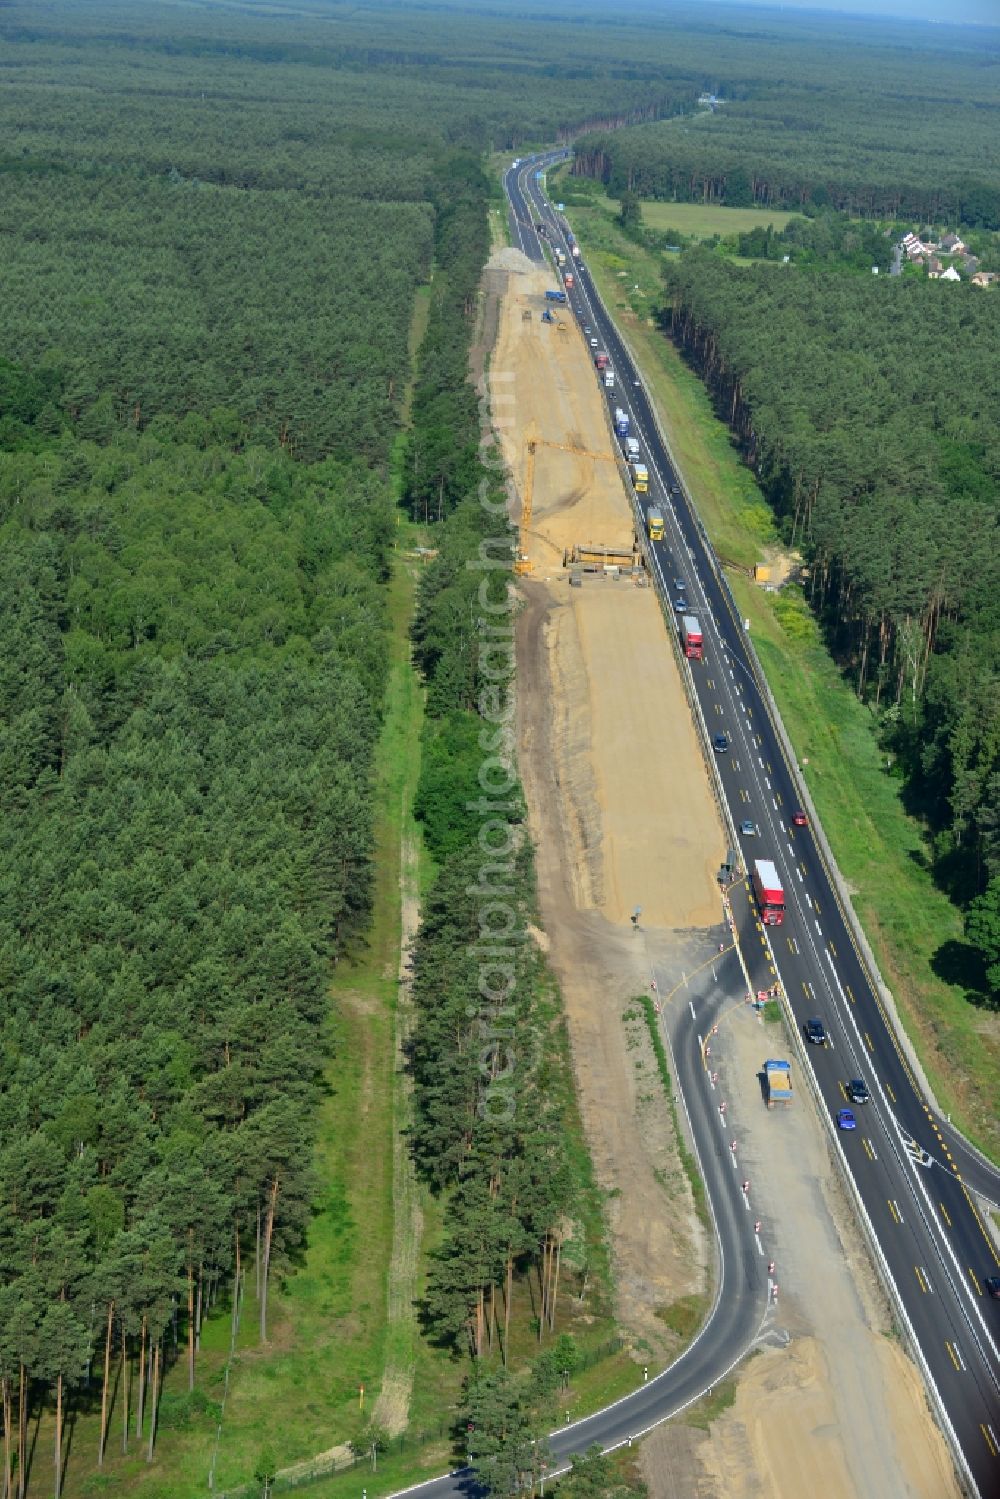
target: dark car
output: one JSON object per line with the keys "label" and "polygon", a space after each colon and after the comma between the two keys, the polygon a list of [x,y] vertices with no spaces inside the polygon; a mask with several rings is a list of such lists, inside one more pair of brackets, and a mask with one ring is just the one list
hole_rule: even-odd
{"label": "dark car", "polygon": [[728,752],[729,748],[728,736],[720,733],[713,736],[712,744],[713,748],[716,753],[723,753]]}
{"label": "dark car", "polygon": [[811,1044],[827,1046],[827,1036],[823,1022],[818,1018],[813,1018],[807,1021],[805,1029],[806,1037]]}
{"label": "dark car", "polygon": [[852,1079],[847,1083],[846,1090],[847,1096],[853,1104],[865,1104],[870,1101],[870,1093],[862,1079]]}
{"label": "dark car", "polygon": [[808,819],[806,814],[802,809],[797,809],[792,813],[791,820],[793,826],[800,827],[808,827]]}
{"label": "dark car", "polygon": [[853,1112],[844,1108],[837,1113],[837,1124],[839,1129],[848,1131],[857,1129],[857,1123]]}
{"label": "dark car", "polygon": [[752,820],[747,819],[741,822],[740,827],[740,833],[744,836],[756,836],[756,827]]}
{"label": "dark car", "polygon": [[1000,1276],[992,1275],[984,1278],[984,1287],[987,1294],[994,1299],[1000,1299]]}

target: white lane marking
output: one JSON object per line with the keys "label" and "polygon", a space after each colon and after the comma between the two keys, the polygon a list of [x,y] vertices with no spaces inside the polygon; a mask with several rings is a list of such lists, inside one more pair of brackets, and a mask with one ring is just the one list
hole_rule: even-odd
{"label": "white lane marking", "polygon": [[692,1019],[696,1019],[695,1012],[693,1002],[689,1000],[689,1007]]}
{"label": "white lane marking", "polygon": [[[592,293],[585,276],[582,282],[582,288],[584,299],[589,306],[591,302]],[[833,981],[843,997],[843,989],[838,977],[834,969],[834,965],[831,961],[830,964],[831,970],[834,970],[832,974]],[[950,1244],[946,1242],[945,1247],[955,1265],[957,1272],[957,1262]],[[926,1198],[926,1192],[924,1188],[923,1183],[918,1180],[917,1184],[920,1191],[923,1192]],[[680,526],[680,524],[677,520],[676,515],[673,518],[675,525]],[[654,464],[654,469],[659,476],[658,466]],[[991,1348],[994,1348],[994,1353],[996,1351],[991,1339],[990,1341],[989,1339]],[[718,643],[720,647],[724,646],[724,641],[719,641]],[[625,359],[624,355],[622,355],[623,364],[627,362]],[[760,744],[760,737],[758,734],[757,739],[757,743]],[[828,962],[830,960],[828,954]],[[989,1336],[987,1332],[987,1339]],[[648,410],[646,414],[648,416]]]}

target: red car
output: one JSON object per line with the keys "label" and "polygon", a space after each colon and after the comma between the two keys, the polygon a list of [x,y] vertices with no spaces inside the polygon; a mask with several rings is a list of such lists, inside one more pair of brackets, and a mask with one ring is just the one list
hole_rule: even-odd
{"label": "red car", "polygon": [[808,818],[804,811],[800,810],[795,810],[791,816],[791,822],[794,827],[808,827]]}

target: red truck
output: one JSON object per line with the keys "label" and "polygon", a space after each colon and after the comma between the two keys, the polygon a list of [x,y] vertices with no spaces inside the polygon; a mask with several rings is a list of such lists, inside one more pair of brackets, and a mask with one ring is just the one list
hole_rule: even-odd
{"label": "red truck", "polygon": [[567,289],[572,289],[574,285],[574,274],[567,272],[564,277],[564,283]]}
{"label": "red truck", "polygon": [[756,860],[753,865],[752,882],[755,897],[762,922],[766,925],[779,925],[783,923],[785,908],[784,893],[774,863],[767,860]]}
{"label": "red truck", "polygon": [[681,621],[680,636],[685,655],[688,659],[701,660],[703,656],[703,638],[700,625],[696,617],[684,615]]}
{"label": "red truck", "polygon": [[609,357],[607,353],[599,352],[594,355],[594,362],[596,367],[599,371],[603,371],[608,367],[609,361]]}

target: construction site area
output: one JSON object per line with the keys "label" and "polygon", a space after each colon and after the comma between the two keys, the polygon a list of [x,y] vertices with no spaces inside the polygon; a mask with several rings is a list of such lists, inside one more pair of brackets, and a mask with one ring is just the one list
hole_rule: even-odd
{"label": "construction site area", "polygon": [[[688,1298],[711,1300],[712,1244],[694,1209],[669,1109],[650,1106],[648,1041],[630,1019],[634,996],[649,993],[651,968],[688,975],[727,934],[716,875],[728,844],[673,646],[637,546],[627,482],[586,338],[569,309],[546,306],[552,274],[509,247],[495,253],[485,282],[497,324],[489,377],[493,422],[516,492],[514,519],[520,524],[517,677],[519,761],[533,838],[545,947],[562,992],[582,1116],[597,1178],[606,1195],[619,1325],[636,1350],[662,1366],[678,1347],[666,1333],[666,1310]],[[884,1440],[898,1456],[899,1493],[930,1497],[954,1492],[936,1433],[930,1434],[919,1380],[897,1345],[879,1335],[889,1330],[878,1305],[861,1304],[847,1263],[830,1302],[838,1328],[824,1328],[822,1307],[790,1318],[796,1355],[770,1347],[740,1369],[735,1405],[711,1424],[711,1438],[678,1421],[662,1426],[643,1447],[643,1470],[653,1499],[763,1494],[786,1499],[819,1485],[845,1499],[857,1492],[840,1454],[852,1412],[870,1411],[864,1443]],[[777,1169],[790,1206],[833,1174],[813,1118],[811,1176],[804,1185],[792,1134],[778,1146]],[[809,1253],[827,1254],[837,1204],[832,1188],[826,1217],[804,1198],[801,1212],[815,1220]],[[829,1339],[873,1352],[867,1370],[844,1368],[825,1354]]]}

